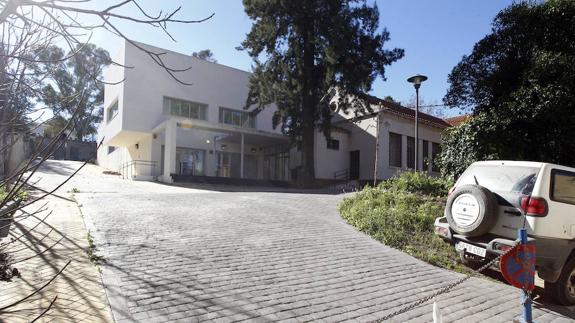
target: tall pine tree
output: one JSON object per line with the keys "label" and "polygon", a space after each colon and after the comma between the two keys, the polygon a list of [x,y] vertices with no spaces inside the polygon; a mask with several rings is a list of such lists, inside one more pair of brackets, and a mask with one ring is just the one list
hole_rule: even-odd
{"label": "tall pine tree", "polygon": [[251,78],[247,106],[256,105],[258,111],[273,102],[279,107],[273,119],[274,127],[281,124],[282,131],[302,143],[302,185],[310,186],[314,179],[314,132],[318,127],[329,137],[330,111],[326,96],[331,89],[337,89],[339,96],[338,104],[341,109],[364,112],[368,108],[361,100],[362,95],[371,90],[372,83],[378,75],[385,79],[385,67],[402,57],[404,53],[402,49],[385,50],[384,43],[390,39],[386,29],[379,30],[379,12],[377,6],[369,6],[365,0],[243,0],[245,11],[254,23],[242,46],[254,60],[255,66]]}

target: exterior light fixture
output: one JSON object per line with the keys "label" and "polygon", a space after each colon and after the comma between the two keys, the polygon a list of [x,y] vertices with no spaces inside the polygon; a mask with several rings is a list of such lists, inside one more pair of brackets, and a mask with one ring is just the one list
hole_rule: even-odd
{"label": "exterior light fixture", "polygon": [[227,146],[228,145],[222,144],[221,146],[221,150],[226,150]]}
{"label": "exterior light fixture", "polygon": [[415,148],[414,146],[415,154],[414,169],[417,173],[418,167],[418,152],[419,148],[418,141],[418,121],[419,99],[419,90],[421,83],[429,79],[423,75],[418,74],[407,79],[407,81],[413,84],[416,91],[416,99],[415,122]]}
{"label": "exterior light fixture", "polygon": [[255,148],[251,148],[251,153],[256,153],[257,151],[257,149]]}
{"label": "exterior light fixture", "polygon": [[206,144],[210,144],[211,143],[210,139],[207,139],[206,142]]}

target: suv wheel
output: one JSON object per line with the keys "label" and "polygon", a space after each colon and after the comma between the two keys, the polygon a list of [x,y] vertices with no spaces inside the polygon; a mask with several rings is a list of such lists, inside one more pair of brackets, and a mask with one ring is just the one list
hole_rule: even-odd
{"label": "suv wheel", "polygon": [[450,226],[457,233],[467,236],[478,236],[486,233],[492,228],[496,221],[497,217],[498,203],[493,193],[486,188],[478,185],[462,185],[455,190],[448,198],[445,210],[445,215]]}
{"label": "suv wheel", "polygon": [[552,298],[559,303],[563,305],[575,305],[575,257],[572,257],[564,266],[557,282],[553,283],[545,281],[545,292]]}

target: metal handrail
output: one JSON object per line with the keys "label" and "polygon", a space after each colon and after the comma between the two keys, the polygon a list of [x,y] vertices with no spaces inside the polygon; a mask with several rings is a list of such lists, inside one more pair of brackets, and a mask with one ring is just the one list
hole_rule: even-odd
{"label": "metal handrail", "polygon": [[134,175],[137,175],[137,166],[148,166],[152,167],[151,176],[155,179],[157,178],[156,171],[156,167],[157,161],[141,160],[132,160],[125,163],[120,166],[120,171],[123,179],[133,179]]}

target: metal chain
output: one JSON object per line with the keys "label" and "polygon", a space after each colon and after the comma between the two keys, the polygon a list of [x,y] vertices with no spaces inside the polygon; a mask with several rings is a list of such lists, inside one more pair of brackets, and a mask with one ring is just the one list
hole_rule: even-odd
{"label": "metal chain", "polygon": [[[452,290],[452,289],[473,277],[472,275],[466,275],[466,276],[438,290],[434,293],[418,300],[396,311],[389,314],[384,317],[370,322],[371,323],[379,323],[384,322],[398,315],[402,314],[411,310],[417,307],[438,296],[448,292]],[[492,265],[502,257],[510,252],[516,248],[520,244],[516,242],[512,247],[495,258],[491,260],[484,265],[478,269],[473,272],[475,273],[480,273]]]}

